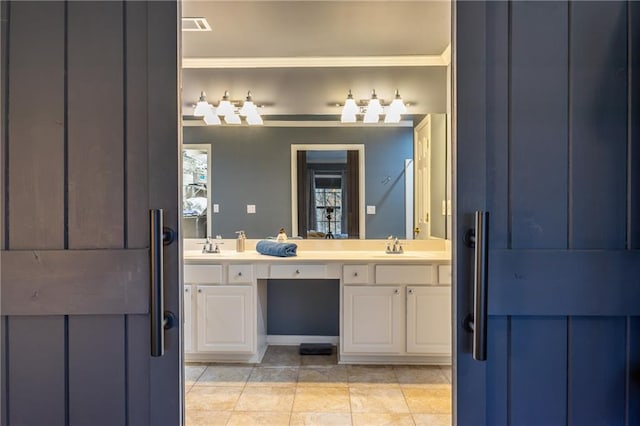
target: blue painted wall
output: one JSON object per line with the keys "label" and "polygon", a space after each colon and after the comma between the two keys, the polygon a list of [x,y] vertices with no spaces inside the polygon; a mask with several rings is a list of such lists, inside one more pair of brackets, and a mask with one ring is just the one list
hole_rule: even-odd
{"label": "blue painted wall", "polygon": [[269,280],[267,287],[267,333],[271,335],[306,335],[339,336],[339,280]]}

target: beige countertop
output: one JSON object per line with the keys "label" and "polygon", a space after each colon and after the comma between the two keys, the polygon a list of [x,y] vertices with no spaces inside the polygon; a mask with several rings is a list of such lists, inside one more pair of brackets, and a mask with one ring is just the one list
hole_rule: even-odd
{"label": "beige countertop", "polygon": [[239,263],[243,262],[258,263],[295,263],[306,262],[319,263],[336,262],[340,263],[355,262],[378,263],[405,263],[409,264],[434,263],[451,263],[451,254],[447,251],[406,251],[402,254],[386,254],[383,249],[378,251],[368,250],[297,250],[297,256],[287,257],[282,257],[263,255],[253,250],[248,250],[239,253],[234,250],[223,250],[219,253],[203,253],[199,250],[184,250],[184,257],[185,263],[213,263],[224,262]]}

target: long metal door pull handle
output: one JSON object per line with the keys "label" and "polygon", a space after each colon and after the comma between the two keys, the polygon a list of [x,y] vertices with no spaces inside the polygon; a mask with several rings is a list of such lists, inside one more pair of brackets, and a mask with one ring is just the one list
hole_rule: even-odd
{"label": "long metal door pull handle", "polygon": [[164,356],[164,338],[165,318],[163,292],[164,283],[163,266],[163,233],[163,209],[152,209],[150,212],[150,274],[151,281],[150,290],[150,295],[151,301],[150,305],[151,351],[151,356],[156,357]]}
{"label": "long metal door pull handle", "polygon": [[488,319],[487,308],[488,274],[488,246],[489,224],[489,212],[475,211],[475,236],[474,241],[475,245],[474,250],[475,254],[474,271],[474,308],[472,320],[470,327],[473,331],[473,358],[478,361],[485,361],[487,358],[487,323]]}

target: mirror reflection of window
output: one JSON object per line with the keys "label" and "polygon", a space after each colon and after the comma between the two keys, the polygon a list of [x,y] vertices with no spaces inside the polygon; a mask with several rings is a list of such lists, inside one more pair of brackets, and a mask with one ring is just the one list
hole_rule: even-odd
{"label": "mirror reflection of window", "polygon": [[208,235],[210,227],[208,216],[209,161],[209,154],[208,149],[183,149],[182,155],[183,159],[183,167],[182,192],[183,196],[182,211],[182,234],[183,238],[204,238]]}

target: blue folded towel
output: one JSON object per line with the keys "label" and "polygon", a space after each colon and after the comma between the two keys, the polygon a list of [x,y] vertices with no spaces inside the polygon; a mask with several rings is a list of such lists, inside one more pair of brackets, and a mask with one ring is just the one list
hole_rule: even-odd
{"label": "blue folded towel", "polygon": [[296,256],[297,246],[295,243],[281,243],[273,241],[261,240],[256,245],[256,251],[262,254],[267,255],[282,257],[287,257]]}

